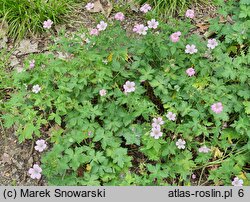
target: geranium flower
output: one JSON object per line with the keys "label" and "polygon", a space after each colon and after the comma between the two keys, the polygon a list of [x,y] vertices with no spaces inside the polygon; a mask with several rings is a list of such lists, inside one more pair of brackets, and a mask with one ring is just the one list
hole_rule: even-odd
{"label": "geranium flower", "polygon": [[41,87],[37,84],[32,87],[32,92],[37,93],[41,90]]}
{"label": "geranium flower", "polygon": [[105,96],[107,92],[105,89],[103,89],[99,91],[100,96]]}
{"label": "geranium flower", "polygon": [[107,25],[108,24],[103,21],[99,21],[101,22],[97,25],[97,29],[100,31],[104,31],[106,29]]}
{"label": "geranium flower", "polygon": [[114,17],[116,20],[123,21],[125,18],[124,14],[121,12],[117,12],[119,13],[116,13]]}
{"label": "geranium flower", "polygon": [[94,3],[86,3],[88,4],[84,7],[89,11],[94,8]]}
{"label": "geranium flower", "polygon": [[43,28],[48,29],[50,29],[53,23],[49,18],[48,20],[43,22]]}
{"label": "geranium flower", "polygon": [[163,125],[164,123],[163,119],[160,117],[156,118],[153,118],[153,121],[152,126],[154,127],[158,125]]}
{"label": "geranium flower", "polygon": [[219,103],[215,103],[211,105],[211,110],[217,114],[221,113],[223,110],[223,106],[221,102],[217,102]]}
{"label": "geranium flower", "polygon": [[235,186],[243,186],[243,180],[238,178],[239,177],[235,177],[233,181],[232,180],[232,185]]}
{"label": "geranium flower", "polygon": [[194,10],[188,9],[185,14],[186,17],[193,19],[195,15],[194,14]]}
{"label": "geranium flower", "polygon": [[146,13],[150,10],[151,10],[151,6],[148,4],[144,4],[140,9],[141,12]]}
{"label": "geranium flower", "polygon": [[176,114],[175,114],[172,112],[168,112],[166,116],[169,120],[174,121],[176,120]]}
{"label": "geranium flower", "polygon": [[192,54],[197,53],[198,50],[197,50],[195,45],[191,44],[193,45],[188,45],[190,44],[186,45],[185,53]]}
{"label": "geranium flower", "polygon": [[29,60],[29,65],[30,69],[33,69],[35,66],[35,60],[31,60],[30,62]]}
{"label": "geranium flower", "polygon": [[186,144],[185,140],[179,139],[178,140],[176,143],[176,146],[180,149],[185,149],[185,144]]}
{"label": "geranium flower", "polygon": [[32,169],[31,167],[28,172],[29,173],[31,178],[34,179],[40,179],[41,178],[41,174],[42,170],[39,166],[38,164],[34,164]]}
{"label": "geranium flower", "polygon": [[201,153],[207,153],[212,149],[207,148],[205,145],[201,147],[197,150]]}
{"label": "geranium flower", "polygon": [[215,40],[217,39],[209,39],[208,42],[207,47],[210,49],[214,49],[218,44],[219,43]]}
{"label": "geranium flower", "polygon": [[135,26],[134,24],[133,32],[136,32],[137,33],[139,25],[140,24],[136,24]]}
{"label": "geranium flower", "polygon": [[186,71],[186,73],[189,75],[187,76],[192,76],[196,73],[194,69],[192,68],[188,68]]}
{"label": "geranium flower", "polygon": [[162,136],[162,134],[161,129],[159,125],[157,126],[152,128],[151,133],[150,132],[151,137],[154,137],[156,139],[160,139],[158,138]]}
{"label": "geranium flower", "polygon": [[159,24],[158,21],[157,21],[154,19],[150,20],[152,21],[147,21],[148,27],[149,28],[157,29],[155,28],[157,28]]}
{"label": "geranium flower", "polygon": [[47,146],[45,140],[41,139],[39,140],[37,140],[36,143],[35,150],[40,151],[38,152],[42,152],[45,148],[46,149]]}
{"label": "geranium flower", "polygon": [[136,91],[135,90],[135,83],[134,82],[126,81],[126,82],[123,86],[123,87],[125,91],[125,93],[132,92]]}
{"label": "geranium flower", "polygon": [[146,35],[147,33],[148,27],[147,27],[142,24],[136,24],[133,29],[133,32],[135,32],[139,34],[140,35]]}
{"label": "geranium flower", "polygon": [[90,35],[95,35],[96,37],[99,33],[98,29],[95,28],[90,30]]}
{"label": "geranium flower", "polygon": [[175,32],[170,35],[170,40],[175,43],[179,41],[179,37],[181,36],[181,32],[179,31],[177,32]]}

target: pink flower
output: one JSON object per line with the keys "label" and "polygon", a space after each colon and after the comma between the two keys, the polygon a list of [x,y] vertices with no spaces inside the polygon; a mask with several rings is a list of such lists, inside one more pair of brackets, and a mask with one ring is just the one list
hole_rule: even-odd
{"label": "pink flower", "polygon": [[150,132],[151,137],[154,137],[155,139],[159,139],[159,137],[161,137],[163,133],[162,134],[161,129],[159,125],[157,126],[152,128],[151,133]]}
{"label": "pink flower", "polygon": [[125,91],[125,93],[132,92],[136,91],[135,90],[135,83],[134,82],[126,81],[126,82],[123,86],[123,87]]}
{"label": "pink flower", "polygon": [[29,65],[30,69],[33,69],[35,66],[35,60],[31,60],[30,62],[29,60]]}
{"label": "pink flower", "polygon": [[104,31],[106,29],[107,25],[108,24],[103,21],[99,21],[101,22],[97,25],[97,29],[100,31]]}
{"label": "pink flower", "polygon": [[197,150],[201,153],[207,153],[212,149],[207,148],[205,145],[201,147]]}
{"label": "pink flower", "polygon": [[195,45],[191,44],[193,45],[188,45],[190,44],[186,45],[185,53],[192,54],[197,53],[198,50],[197,50]]}
{"label": "pink flower", "polygon": [[137,25],[134,25],[133,32],[136,32],[137,33],[139,26],[139,24],[135,24]]}
{"label": "pink flower", "polygon": [[156,118],[153,118],[153,121],[152,126],[154,127],[158,125],[163,125],[164,123],[163,119],[160,117]]}
{"label": "pink flower", "polygon": [[88,4],[84,7],[89,11],[94,8],[94,3],[86,3]]}
{"label": "pink flower", "polygon": [[114,17],[116,20],[123,21],[125,18],[124,14],[121,12],[117,12],[119,13],[116,13]]}
{"label": "pink flower", "polygon": [[243,180],[238,178],[239,177],[235,177],[233,181],[232,180],[232,185],[235,186],[243,186]]}
{"label": "pink flower", "polygon": [[194,69],[192,68],[188,68],[186,71],[186,73],[189,75],[187,76],[192,76],[196,73]]}
{"label": "pink flower", "polygon": [[43,171],[42,170],[39,166],[38,164],[34,164],[32,169],[31,167],[28,172],[29,173],[31,178],[34,179],[40,179],[41,178],[41,174],[39,174]]}
{"label": "pink flower", "polygon": [[193,19],[195,15],[194,14],[194,10],[188,9],[185,14],[185,16],[192,19],[192,17]]}
{"label": "pink flower", "polygon": [[217,102],[219,103],[215,103],[211,105],[211,110],[217,114],[221,113],[223,110],[223,106],[221,102]]}
{"label": "pink flower", "polygon": [[99,33],[98,29],[94,28],[95,29],[91,29],[90,34],[91,35],[95,35],[96,37]]}
{"label": "pink flower", "polygon": [[38,152],[42,152],[45,148],[46,149],[47,146],[45,140],[41,139],[42,140],[37,140],[36,143],[35,150],[40,151]]}
{"label": "pink flower", "polygon": [[176,120],[176,114],[172,113],[173,112],[168,112],[166,116],[169,120],[174,121]]}
{"label": "pink flower", "polygon": [[185,144],[186,144],[185,140],[179,139],[178,140],[176,143],[176,146],[180,149],[185,149]]}
{"label": "pink flower", "polygon": [[207,47],[210,49],[214,49],[218,44],[219,43],[215,40],[217,39],[209,39],[208,42]]}
{"label": "pink flower", "polygon": [[148,26],[148,28],[151,28],[156,29],[157,28],[159,24],[158,21],[154,20],[156,19],[151,19],[153,20],[147,22]]}
{"label": "pink flower", "polygon": [[41,89],[41,87],[37,84],[32,87],[32,92],[33,92],[37,94]]}
{"label": "pink flower", "polygon": [[147,33],[148,27],[147,27],[142,24],[138,24],[134,26],[133,31],[139,34],[140,35],[146,35]]}
{"label": "pink flower", "polygon": [[144,4],[140,9],[141,12],[146,13],[150,10],[151,10],[151,6],[148,4]]}
{"label": "pink flower", "polygon": [[48,20],[43,22],[43,28],[48,29],[50,29],[53,23],[49,18]]}
{"label": "pink flower", "polygon": [[196,179],[196,175],[194,174],[192,174],[192,179]]}
{"label": "pink flower", "polygon": [[105,89],[103,89],[99,91],[100,96],[105,96],[107,92]]}
{"label": "pink flower", "polygon": [[181,32],[179,30],[178,32],[172,33],[170,36],[170,40],[175,43],[179,41],[179,37],[181,36]]}

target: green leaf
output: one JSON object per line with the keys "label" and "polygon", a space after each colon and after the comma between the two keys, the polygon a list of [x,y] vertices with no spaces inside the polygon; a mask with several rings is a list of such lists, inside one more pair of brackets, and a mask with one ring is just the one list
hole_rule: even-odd
{"label": "green leaf", "polygon": [[248,114],[250,114],[250,102],[249,101],[245,101],[246,102],[243,102],[244,107],[245,105],[245,112]]}
{"label": "green leaf", "polygon": [[20,135],[20,138],[23,140],[28,139],[32,139],[32,135],[35,129],[34,125],[32,124],[34,123],[29,123],[25,125],[23,130]]}

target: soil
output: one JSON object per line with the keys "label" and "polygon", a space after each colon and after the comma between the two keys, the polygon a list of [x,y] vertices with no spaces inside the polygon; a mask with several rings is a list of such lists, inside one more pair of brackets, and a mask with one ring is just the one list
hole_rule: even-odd
{"label": "soil", "polygon": [[[35,186],[47,185],[46,180],[42,178],[39,180],[34,180],[29,177],[28,172],[29,168],[35,163],[39,164],[41,155],[39,152],[34,150],[34,140],[27,140],[23,143],[19,143],[15,132],[15,128],[7,129],[7,130],[2,127],[2,123],[0,121],[0,185],[24,185],[22,186],[31,185],[37,185]],[[48,33],[41,36],[36,36],[23,40],[19,45],[10,41],[6,43],[9,51],[14,50],[10,59],[10,65],[11,69],[15,69],[22,68],[23,60],[31,54],[35,54],[47,51],[47,47],[50,42]],[[68,35],[76,31],[82,26],[89,28],[93,27],[97,24],[95,18],[97,13],[90,14],[89,12],[85,10],[84,5],[82,7],[78,7],[69,17],[68,15],[69,20],[67,24],[54,27],[56,32],[62,27],[66,28]],[[204,6],[198,5],[194,5],[193,9],[195,9],[196,13],[195,23],[198,25],[194,32],[204,34],[207,28],[207,20],[215,16],[215,7],[208,5]],[[130,17],[122,24],[124,28],[131,32],[134,24],[143,22],[143,18],[141,14],[134,11],[130,13]],[[197,182],[197,180],[193,180],[194,186]],[[113,12],[109,15],[113,17]],[[110,16],[108,20],[113,20]],[[1,45],[0,50],[1,52]]]}

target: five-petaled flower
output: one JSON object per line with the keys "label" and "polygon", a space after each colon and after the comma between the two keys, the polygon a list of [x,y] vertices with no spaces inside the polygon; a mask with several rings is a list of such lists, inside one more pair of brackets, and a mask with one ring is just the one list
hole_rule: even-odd
{"label": "five-petaled flower", "polygon": [[125,18],[124,14],[121,12],[119,12],[115,14],[114,18],[119,21],[123,21]]}
{"label": "five-petaled flower", "polygon": [[148,28],[156,29],[157,28],[159,24],[158,21],[154,20],[156,19],[150,19],[152,20],[148,21],[147,20]]}
{"label": "five-petaled flower", "polygon": [[134,26],[133,31],[139,34],[140,35],[146,35],[147,33],[148,27],[143,25],[144,24],[138,24]]}
{"label": "five-petaled flower", "polygon": [[148,4],[144,4],[140,9],[141,12],[146,13],[150,10],[151,10],[151,6]]}
{"label": "five-petaled flower", "polygon": [[35,60],[34,59],[30,61],[29,60],[29,65],[30,69],[33,69],[35,66]]}
{"label": "five-petaled flower", "polygon": [[176,120],[176,114],[174,114],[174,113],[170,111],[171,112],[168,112],[166,116],[169,120],[174,121]]}
{"label": "five-petaled flower", "polygon": [[207,47],[210,49],[214,49],[218,44],[219,43],[215,40],[217,39],[209,39],[208,42]]}
{"label": "five-petaled flower", "polygon": [[218,102],[211,105],[211,110],[217,114],[221,113],[223,110],[223,106],[221,102]]}
{"label": "five-petaled flower", "polygon": [[176,143],[176,146],[180,149],[185,149],[185,144],[186,144],[185,140],[179,139],[178,140]]}
{"label": "five-petaled flower", "polygon": [[108,24],[103,21],[99,21],[101,22],[97,25],[97,29],[100,31],[104,31],[106,29],[107,25]]}
{"label": "five-petaled flower", "polygon": [[37,93],[41,90],[41,87],[37,84],[32,87],[32,92]]}
{"label": "five-petaled flower", "polygon": [[94,3],[86,3],[88,4],[84,7],[89,11],[94,8]]}
{"label": "five-petaled flower", "polygon": [[190,45],[188,45],[190,44],[186,45],[185,53],[192,54],[197,53],[198,50],[197,50],[195,45],[194,44]]}
{"label": "five-petaled flower", "polygon": [[181,32],[179,31],[177,32],[175,32],[170,35],[170,40],[175,43],[179,41],[179,37],[181,36]]}
{"label": "five-petaled flower", "polygon": [[158,126],[152,127],[150,135],[152,136],[150,137],[154,137],[156,139],[160,139],[158,138],[162,136],[162,134],[160,125],[156,125]]}
{"label": "five-petaled flower", "polygon": [[205,145],[201,147],[197,150],[201,153],[207,153],[212,149],[210,149],[206,146]]}
{"label": "five-petaled flower", "polygon": [[243,186],[243,180],[238,178],[239,177],[235,177],[233,181],[232,180],[232,185],[235,186]]}
{"label": "five-petaled flower", "polygon": [[90,30],[90,35],[95,35],[96,37],[99,33],[98,29],[94,28]]}
{"label": "five-petaled flower", "polygon": [[43,24],[43,28],[48,29],[50,29],[53,23],[49,18],[48,20],[44,21]]}
{"label": "five-petaled flower", "polygon": [[159,126],[164,124],[164,122],[162,118],[160,117],[156,117],[158,118],[153,118],[152,128],[153,127]]}
{"label": "five-petaled flower", "polygon": [[186,72],[188,76],[192,76],[196,73],[195,72],[194,68],[188,68],[186,71]]}
{"label": "five-petaled flower", "polygon": [[42,170],[39,166],[38,164],[34,164],[32,169],[31,167],[28,172],[29,173],[31,178],[34,179],[40,179],[41,178],[41,174]]}
{"label": "five-petaled flower", "polygon": [[135,90],[135,83],[130,81],[126,81],[126,82],[123,86],[125,93],[132,92],[136,91]]}
{"label": "five-petaled flower", "polygon": [[100,96],[105,96],[107,92],[105,89],[101,89],[99,92]]}
{"label": "five-petaled flower", "polygon": [[45,148],[46,149],[47,146],[45,140],[41,139],[39,140],[37,140],[36,143],[35,150],[40,151],[38,152],[42,152]]}
{"label": "five-petaled flower", "polygon": [[185,16],[192,19],[193,17],[194,19],[195,13],[194,15],[194,10],[188,9],[185,14]]}

